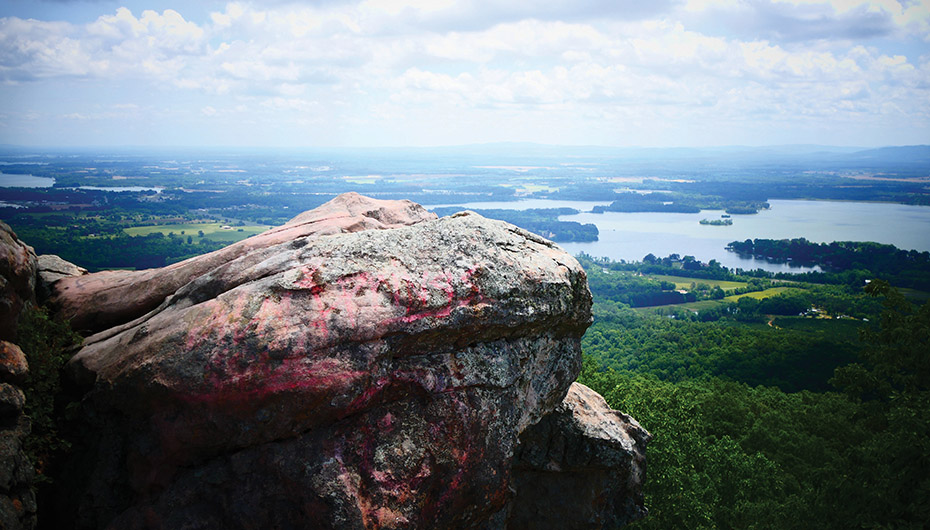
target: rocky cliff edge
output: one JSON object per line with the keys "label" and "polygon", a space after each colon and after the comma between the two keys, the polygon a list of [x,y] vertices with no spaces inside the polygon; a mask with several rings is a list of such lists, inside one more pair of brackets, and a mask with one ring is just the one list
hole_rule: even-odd
{"label": "rocky cliff edge", "polygon": [[[69,363],[69,374],[86,392],[82,405],[87,427],[73,467],[62,483],[71,493],[56,511],[81,528],[530,528],[550,519],[553,512],[520,492],[522,477],[566,467],[548,447],[570,438],[599,477],[584,495],[572,495],[584,474],[575,469],[562,488],[569,511],[588,510],[567,529],[622,524],[643,515],[641,490],[646,432],[571,384],[580,369],[580,338],[591,321],[591,296],[579,263],[552,243],[511,225],[467,212],[440,219],[410,201],[381,201],[347,193],[281,227],[222,250],[162,269],[138,272],[61,275],[48,286],[52,302],[81,329],[94,331]],[[598,518],[589,511],[622,510],[623,515]],[[559,481],[548,481],[548,491],[559,491]],[[554,410],[562,419],[540,420]]]}

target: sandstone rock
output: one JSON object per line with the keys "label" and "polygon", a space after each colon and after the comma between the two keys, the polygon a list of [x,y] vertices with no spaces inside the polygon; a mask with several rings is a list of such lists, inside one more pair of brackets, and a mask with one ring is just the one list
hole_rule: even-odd
{"label": "sandstone rock", "polygon": [[87,269],[78,266],[72,263],[67,261],[56,255],[45,255],[37,256],[38,272],[40,279],[50,284],[67,277],[80,276],[88,273]]}
{"label": "sandstone rock", "polygon": [[70,320],[73,330],[85,332],[96,332],[124,323],[141,316],[155,308],[178,289],[194,279],[236,259],[265,248],[311,236],[393,228],[433,219],[436,215],[409,201],[390,201],[371,199],[355,193],[346,193],[318,208],[302,214],[283,225],[206,255],[200,256],[159,269],[136,271],[105,271],[91,274],[59,278],[52,287],[51,301],[63,317]]}
{"label": "sandstone rock", "polygon": [[0,340],[0,382],[19,384],[23,383],[28,373],[28,364],[24,354],[18,345],[5,341]]}
{"label": "sandstone rock", "polygon": [[6,223],[0,222],[0,528],[13,530],[34,528],[36,521],[35,516],[36,508],[33,490],[34,470],[31,463],[23,452],[23,440],[30,432],[31,424],[28,418],[22,414],[25,398],[22,390],[15,385],[22,384],[29,371],[25,356],[19,347],[7,341],[15,339],[21,314],[36,302],[35,293],[37,261],[34,250],[19,239]]}
{"label": "sandstone rock", "polygon": [[582,529],[618,528],[645,516],[642,487],[645,475],[645,447],[651,436],[630,416],[609,408],[603,397],[584,385],[573,383],[566,397],[558,408],[522,434],[518,454],[514,464],[514,487],[517,493],[509,509],[508,529],[559,529],[568,527]]}
{"label": "sandstone rock", "polygon": [[[469,213],[433,220],[417,205],[377,208],[382,202],[351,195],[295,218],[269,242],[210,257],[184,271],[188,281],[169,292],[154,311],[88,338],[68,366],[75,379],[93,387],[85,401],[91,442],[76,476],[91,479],[74,490],[76,526],[123,528],[468,528],[483,526],[511,498],[511,465],[519,434],[560,403],[580,368],[580,338],[591,321],[591,299],[583,271],[573,258],[550,242],[510,225]],[[146,273],[141,287],[121,276],[119,287],[125,295],[155,284],[161,289],[178,281],[178,267]],[[64,307],[82,298],[89,306],[75,318],[105,318],[95,304],[113,295],[103,286],[68,300],[67,289],[57,290]],[[89,275],[57,282],[87,288]],[[137,310],[150,303],[130,302]],[[122,319],[134,312],[117,310]]]}
{"label": "sandstone rock", "polygon": [[54,283],[64,278],[80,276],[87,274],[87,270],[63,259],[56,255],[41,255],[37,257],[37,276],[36,293],[40,303],[48,298],[52,295]]}
{"label": "sandstone rock", "polygon": [[21,312],[26,308],[35,304],[36,256],[32,248],[21,241],[6,223],[0,222],[0,340],[14,340]]}
{"label": "sandstone rock", "polygon": [[32,464],[23,452],[23,441],[32,428],[28,418],[20,413],[15,419],[4,421],[4,428],[0,429],[0,528],[14,530],[35,528],[37,506],[33,489],[34,471]]}

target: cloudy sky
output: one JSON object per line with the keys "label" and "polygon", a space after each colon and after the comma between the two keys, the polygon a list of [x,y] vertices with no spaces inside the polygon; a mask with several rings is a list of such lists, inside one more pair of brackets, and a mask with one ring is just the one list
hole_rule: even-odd
{"label": "cloudy sky", "polygon": [[508,141],[572,145],[647,146],[767,145],[808,143],[865,146],[930,143],[930,0],[340,0],[240,2],[0,0],[0,143],[28,145],[413,146],[450,145]]}

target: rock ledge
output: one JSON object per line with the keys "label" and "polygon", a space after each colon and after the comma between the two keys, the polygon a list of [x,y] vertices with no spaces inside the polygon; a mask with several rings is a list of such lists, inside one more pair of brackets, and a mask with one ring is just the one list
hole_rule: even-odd
{"label": "rock ledge", "polygon": [[[585,525],[622,523],[642,515],[641,484],[646,433],[629,418],[609,410],[597,394],[571,383],[580,371],[580,339],[591,321],[591,297],[583,270],[574,259],[552,243],[516,227],[468,212],[441,219],[409,201],[380,201],[348,193],[273,230],[207,255],[154,271],[87,273],[56,263],[45,268],[63,272],[48,279],[53,303],[90,335],[68,365],[72,380],[87,392],[82,404],[87,428],[55,511],[67,525],[83,528],[522,528],[550,516],[525,502],[523,478],[534,470],[568,473],[575,481],[592,469],[597,478],[578,499]],[[553,455],[554,440],[567,440],[581,451],[542,461],[532,455]],[[605,486],[609,500],[588,493]],[[620,508],[621,517],[596,513]]]}

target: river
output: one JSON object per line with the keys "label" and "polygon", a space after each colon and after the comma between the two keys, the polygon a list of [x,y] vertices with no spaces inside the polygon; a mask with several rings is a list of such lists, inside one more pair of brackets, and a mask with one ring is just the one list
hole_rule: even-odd
{"label": "river", "polygon": [[[719,219],[724,212],[708,210],[695,214],[665,213],[631,213],[607,212],[602,214],[584,213],[559,217],[561,220],[595,224],[600,232],[598,242],[559,244],[573,255],[582,252],[598,257],[605,256],[615,260],[637,261],[651,253],[660,258],[671,254],[690,255],[705,263],[714,258],[725,267],[747,269],[759,268],[774,272],[803,272],[811,269],[783,263],[771,263],[763,259],[743,258],[724,249],[730,241],[759,238],[780,239],[802,237],[814,242],[849,241],[872,241],[894,245],[900,249],[930,251],[930,207],[884,203],[834,201],[770,200],[771,208],[752,215],[732,215],[733,224],[729,226],[700,225],[700,219]],[[503,202],[465,203],[460,205],[467,208],[505,208],[514,209],[571,207],[588,213],[595,205],[608,204],[604,202],[537,200],[512,203]]]}

